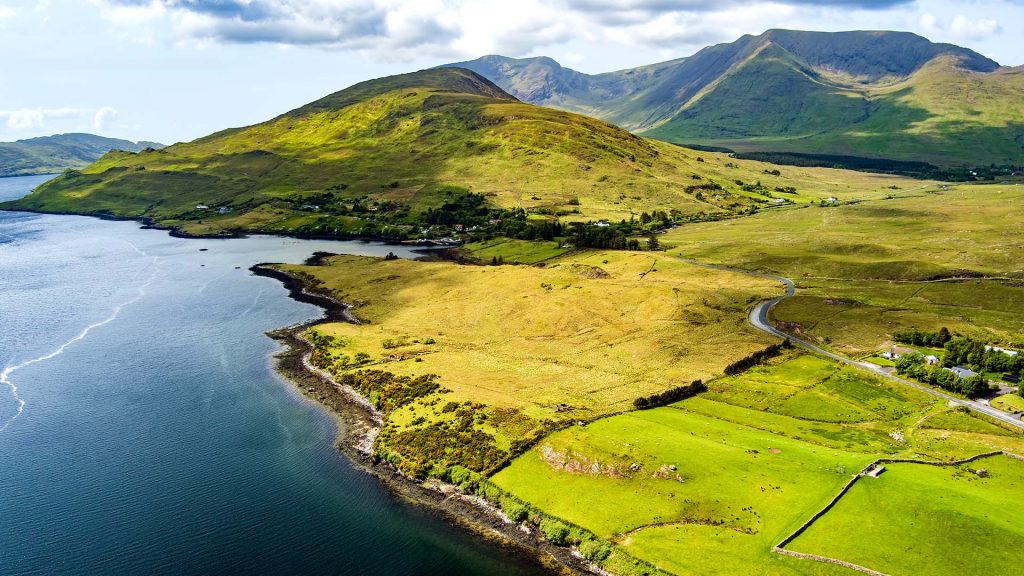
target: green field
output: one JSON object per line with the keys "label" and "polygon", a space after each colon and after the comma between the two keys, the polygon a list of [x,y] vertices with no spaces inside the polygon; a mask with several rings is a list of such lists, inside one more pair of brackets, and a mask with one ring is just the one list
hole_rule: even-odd
{"label": "green field", "polygon": [[461,248],[473,258],[483,263],[490,263],[499,258],[503,263],[512,264],[534,264],[550,260],[566,253],[566,249],[560,247],[559,242],[548,242],[515,240],[504,238],[499,238],[490,240],[466,244]]}
{"label": "green field", "polygon": [[[310,280],[318,289],[350,304],[360,323],[325,323],[311,330],[324,368],[341,377],[373,369],[408,378],[433,377],[441,388],[388,409],[385,432],[379,438],[378,451],[394,453],[402,470],[419,475],[435,461],[407,448],[415,435],[433,433],[435,425],[457,421],[452,403],[469,406],[474,417],[462,427],[482,432],[481,441],[506,454],[521,450],[517,446],[569,421],[586,420],[631,409],[635,397],[658,393],[684,383],[719,376],[728,364],[767,345],[771,340],[746,324],[746,307],[781,291],[778,282],[730,272],[709,270],[646,252],[576,252],[545,260],[545,266],[467,266],[446,262],[422,262],[346,256],[331,257],[324,266],[281,266],[283,270]],[[440,458],[445,466],[464,465],[481,472],[503,463],[504,456],[494,451],[484,462],[462,462],[459,456]]]}
{"label": "green field", "polygon": [[752,565],[765,574],[840,574],[840,568],[773,555],[770,548],[820,508],[851,476],[869,462],[882,455],[947,459],[957,458],[994,449],[1020,450],[1024,445],[1022,435],[949,407],[929,395],[809,356],[793,353],[739,375],[710,381],[709,392],[667,407],[615,416],[553,434],[492,478],[504,489],[554,515],[570,521],[616,543],[632,555],[676,574],[729,574],[749,572]]}
{"label": "green field", "polygon": [[[1024,232],[1006,223],[1024,218],[1024,187],[993,185],[896,191],[893,198],[832,207],[815,207],[760,214],[745,219],[680,226],[664,235],[662,243],[673,248],[669,252],[700,261],[780,274],[795,279],[798,295],[775,306],[773,317],[785,329],[851,355],[863,355],[888,345],[894,332],[914,327],[933,330],[945,325],[951,330],[993,341],[1012,342],[1024,339],[1024,290],[1019,283],[1024,274]],[[990,279],[947,280],[961,276],[983,277]]]}
{"label": "green field", "polygon": [[681,574],[732,574],[749,571],[752,566],[761,565],[767,574],[831,573],[771,554],[771,545],[797,526],[848,479],[848,471],[857,470],[872,459],[869,455],[824,448],[689,411],[682,405],[618,416],[555,434],[493,478],[498,485],[550,513],[577,523],[616,543],[635,556],[671,572]]}
{"label": "green field", "polygon": [[[1019,546],[1024,539],[1024,501],[1019,497],[1024,491],[1024,463],[1000,456],[981,460],[963,466],[937,467],[914,464],[890,464],[879,478],[863,478],[828,512],[790,545],[791,549],[840,559],[896,576],[958,576],[964,574],[1011,574],[1020,572]],[[983,478],[974,473],[979,469],[986,469],[989,475]]]}
{"label": "green field", "polygon": [[1024,398],[1016,394],[1006,394],[991,401],[991,405],[1002,410],[1015,413],[1024,412]]}

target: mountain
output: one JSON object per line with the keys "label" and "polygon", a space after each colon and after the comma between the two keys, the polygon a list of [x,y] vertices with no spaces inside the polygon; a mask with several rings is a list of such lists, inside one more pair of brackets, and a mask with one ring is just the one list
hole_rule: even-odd
{"label": "mountain", "polygon": [[137,152],[146,148],[163,148],[162,144],[142,141],[134,142],[82,133],[70,133],[20,140],[13,142],[0,142],[0,177],[61,172],[68,168],[81,168],[98,159],[110,150],[121,150]]}
{"label": "mountain", "polygon": [[[447,234],[465,221],[503,226],[502,234],[528,234],[521,226],[587,221],[643,222],[644,211],[683,222],[746,213],[762,207],[807,203],[832,196],[861,197],[881,194],[900,179],[807,168],[778,170],[772,165],[690,150],[672,144],[642,137],[595,118],[523,103],[473,71],[459,68],[438,68],[363,82],[256,125],[224,130],[188,143],[138,152],[112,151],[82,170],[70,170],[17,201],[1,204],[0,208],[141,218],[191,234],[212,235],[249,231],[403,239]],[[505,209],[508,221],[491,222],[490,209]]]}
{"label": "mountain", "polygon": [[[366,228],[368,220],[413,226],[419,215],[468,190],[486,195],[489,205],[521,208],[547,213],[579,211],[580,197],[611,212],[624,202],[619,218],[628,218],[633,206],[651,210],[671,205],[690,212],[722,212],[726,203],[744,204],[723,191],[720,200],[702,201],[678,192],[693,182],[688,166],[697,162],[679,147],[643,138],[593,118],[522,103],[484,78],[464,68],[427,70],[360,83],[257,125],[224,130],[196,140],[156,150],[110,152],[90,166],[61,175],[6,208],[143,217],[197,234],[247,230],[388,234]],[[624,200],[627,191],[637,198]]]}
{"label": "mountain", "polygon": [[626,70],[595,75],[588,75],[562,66],[551,58],[543,57],[516,59],[491,54],[475,60],[451,64],[445,66],[469,69],[491,80],[517,98],[529,103],[557,108],[612,121],[627,128],[641,126],[642,122],[630,123],[623,112],[629,98],[642,93],[661,82],[664,76],[674,70],[683,60],[675,60]]}
{"label": "mountain", "polygon": [[635,69],[590,76],[564,68],[548,58],[516,60],[493,56],[458,65],[474,69],[525,101],[590,114],[651,137],[678,143],[724,147],[743,152],[762,151],[846,155],[932,162],[944,166],[971,164],[1019,164],[1024,162],[1024,110],[1018,104],[1024,96],[1024,79],[1019,69],[1003,68],[997,63],[966,48],[933,42],[914,34],[902,32],[812,32],[770,30],[758,36],[747,35],[734,42],[710,46],[689,57]]}

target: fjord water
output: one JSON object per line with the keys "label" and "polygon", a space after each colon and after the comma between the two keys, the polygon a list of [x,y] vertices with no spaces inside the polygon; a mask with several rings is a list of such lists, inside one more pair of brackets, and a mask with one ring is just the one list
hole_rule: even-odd
{"label": "fjord water", "polygon": [[[0,428],[0,574],[522,574],[538,572],[535,566],[487,544],[432,515],[392,499],[374,478],[353,468],[334,447],[335,421],[274,374],[270,356],[279,348],[263,332],[319,316],[319,309],[290,300],[278,281],[252,276],[246,268],[262,261],[300,262],[315,250],[380,255],[398,248],[372,244],[308,241],[269,237],[228,240],[184,240],[128,222],[112,222],[84,217],[0,212]],[[47,177],[0,178],[0,199],[18,198]]]}

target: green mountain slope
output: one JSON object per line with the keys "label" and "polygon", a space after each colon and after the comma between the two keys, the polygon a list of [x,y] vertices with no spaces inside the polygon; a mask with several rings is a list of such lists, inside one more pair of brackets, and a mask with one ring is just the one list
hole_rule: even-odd
{"label": "green mountain slope", "polygon": [[[527,101],[590,114],[651,137],[678,143],[727,147],[739,151],[776,151],[857,156],[924,161],[946,166],[1024,163],[1020,74],[970,50],[902,32],[843,32],[835,33],[770,30],[758,36],[745,36],[732,43],[710,46],[689,57],[647,67],[591,76],[565,69],[549,59],[510,60],[492,56],[466,64]],[[639,78],[643,81],[613,84],[617,90],[606,90],[611,78]]]}
{"label": "green mountain slope", "polygon": [[[629,100],[658,85],[662,78],[681,64],[683,59],[669,61],[631,69],[594,75],[585,74],[562,66],[551,58],[543,57],[516,59],[490,54],[475,60],[447,65],[471,70],[489,79],[522,101],[579,113],[610,121],[627,128],[643,126],[643,118],[631,122]],[[642,116],[650,112],[640,111]]]}
{"label": "green mountain slope", "polygon": [[104,154],[112,150],[121,150],[137,152],[148,147],[159,148],[164,145],[152,142],[135,142],[81,133],[70,133],[22,140],[14,142],[0,142],[0,177],[52,173],[59,172],[67,168],[80,168],[98,159]]}
{"label": "green mountain slope", "polygon": [[482,195],[491,208],[521,208],[532,221],[628,220],[654,210],[699,218],[745,212],[758,207],[804,203],[832,196],[851,198],[883,194],[897,179],[816,169],[791,169],[782,173],[763,163],[732,160],[722,155],[697,153],[663,142],[639,137],[605,122],[566,112],[522,103],[472,71],[454,68],[428,70],[361,83],[258,125],[225,130],[194,141],[137,153],[112,152],[84,169],[67,172],[3,208],[141,217],[191,233],[214,234],[235,231],[299,232],[313,234],[406,237],[422,236],[428,213],[469,191]]}

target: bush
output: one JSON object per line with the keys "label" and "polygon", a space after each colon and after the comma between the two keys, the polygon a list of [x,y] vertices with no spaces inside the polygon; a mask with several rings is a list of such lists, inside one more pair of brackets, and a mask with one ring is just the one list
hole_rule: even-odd
{"label": "bush", "polygon": [[771,345],[762,350],[755,352],[744,358],[732,363],[725,368],[724,375],[734,375],[742,372],[766,360],[779,354],[784,349],[792,348],[792,342],[787,338],[783,343]]}
{"label": "bush", "polygon": [[586,559],[594,563],[599,563],[605,560],[611,554],[611,546],[606,542],[598,540],[589,540],[582,543],[579,548],[581,555]]}
{"label": "bush", "polygon": [[506,496],[501,498],[500,505],[501,509],[510,520],[516,523],[520,523],[526,520],[529,515],[529,508],[526,504],[511,496]]}
{"label": "bush", "polygon": [[697,380],[689,384],[673,388],[660,394],[644,397],[639,397],[634,400],[633,404],[636,409],[648,409],[673,403],[693,396],[707,389],[701,380]]}
{"label": "bush", "polygon": [[545,519],[541,521],[539,528],[541,532],[548,541],[558,546],[563,546],[567,545],[567,538],[569,534],[569,527],[562,522],[557,520]]}
{"label": "bush", "polygon": [[477,490],[477,494],[493,505],[498,505],[502,496],[502,490],[493,484],[485,480],[480,482]]}

